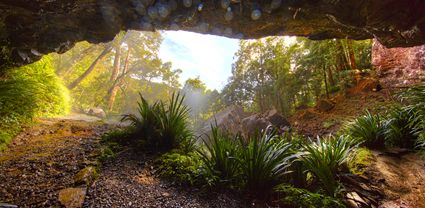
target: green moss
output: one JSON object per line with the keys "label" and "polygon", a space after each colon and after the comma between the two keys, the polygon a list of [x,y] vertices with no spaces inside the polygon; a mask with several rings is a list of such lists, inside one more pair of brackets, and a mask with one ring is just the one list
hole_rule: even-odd
{"label": "green moss", "polygon": [[327,196],[317,193],[313,193],[309,191],[304,189],[296,188],[286,185],[279,185],[275,190],[281,197],[279,203],[282,207],[313,208],[342,208],[346,206],[338,199]]}
{"label": "green moss", "polygon": [[366,171],[367,167],[370,163],[373,158],[373,154],[372,153],[369,149],[365,148],[359,148],[356,152],[353,157],[348,164],[348,166],[350,170],[351,173],[358,175],[362,175]]}
{"label": "green moss", "polygon": [[69,92],[60,79],[55,75],[54,68],[52,64],[52,60],[50,56],[46,56],[39,61],[29,65],[8,70],[7,73],[0,77],[0,133],[0,149],[4,149],[5,145],[10,142],[13,137],[19,132],[22,126],[30,124],[34,118],[43,117],[51,117],[68,113],[70,109],[69,102]]}
{"label": "green moss", "polygon": [[77,184],[84,184],[89,185],[97,178],[98,174],[96,168],[92,166],[88,166],[78,172],[74,177],[74,183]]}

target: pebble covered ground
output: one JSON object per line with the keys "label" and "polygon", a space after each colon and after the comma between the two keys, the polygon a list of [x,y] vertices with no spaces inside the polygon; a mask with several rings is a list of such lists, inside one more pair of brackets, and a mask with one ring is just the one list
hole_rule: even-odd
{"label": "pebble covered ground", "polygon": [[105,164],[101,171],[99,178],[95,181],[89,189],[84,206],[87,207],[174,207],[178,208],[182,207],[193,208],[209,207],[213,208],[232,207],[247,207],[233,193],[219,193],[203,191],[199,189],[174,185],[172,182],[155,177],[155,172],[152,160],[141,154],[131,151],[124,151],[113,160]]}

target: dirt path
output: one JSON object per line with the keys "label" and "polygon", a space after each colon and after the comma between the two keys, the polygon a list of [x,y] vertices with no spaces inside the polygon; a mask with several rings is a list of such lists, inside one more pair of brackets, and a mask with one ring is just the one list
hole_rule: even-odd
{"label": "dirt path", "polygon": [[58,195],[58,191],[62,189],[73,185],[73,177],[80,170],[89,165],[95,165],[97,154],[96,150],[99,142],[99,135],[106,131],[108,127],[102,123],[68,120],[49,119],[51,120],[41,120],[39,124],[27,129],[17,137],[6,151],[0,154],[0,202],[4,202],[18,205],[21,207],[44,207],[59,206]]}
{"label": "dirt path", "polygon": [[376,180],[376,185],[381,188],[385,195],[385,197],[380,207],[385,208],[414,208],[425,207],[425,161],[415,153],[407,153],[409,152],[393,154],[374,152],[375,160],[371,165],[373,169],[371,175],[378,180]]}
{"label": "dirt path", "polygon": [[175,185],[169,181],[163,180],[155,176],[152,157],[131,150],[129,151],[124,151],[114,159],[104,165],[98,179],[91,186],[87,195],[85,203],[85,207],[150,207],[203,208],[211,207],[218,208],[229,208],[248,207],[246,204],[242,203],[238,196],[231,193],[214,193],[194,188]]}
{"label": "dirt path", "polygon": [[[6,151],[0,154],[0,203],[6,203],[16,205],[20,207],[62,207],[59,199],[60,191],[71,187],[81,188],[81,184],[76,184],[74,179],[77,173],[87,167],[96,165],[100,147],[100,136],[110,128],[109,126],[91,119],[88,120],[79,116],[70,118],[41,120],[39,124],[27,129],[18,136]],[[87,188],[85,192],[84,207],[244,207],[238,198],[230,193],[215,194],[207,192],[203,192],[198,189],[178,186],[168,181],[158,179],[154,173],[152,158],[131,150],[120,153],[116,158],[105,163],[100,170],[99,177]]]}

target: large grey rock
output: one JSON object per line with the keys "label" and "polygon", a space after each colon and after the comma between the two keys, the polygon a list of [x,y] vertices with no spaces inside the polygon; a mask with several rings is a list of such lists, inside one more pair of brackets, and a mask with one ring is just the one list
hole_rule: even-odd
{"label": "large grey rock", "polygon": [[241,120],[246,117],[250,114],[245,112],[244,111],[241,106],[232,105],[217,113],[206,121],[198,131],[198,135],[209,134],[211,130],[211,126],[214,125],[213,126],[217,125],[221,130],[227,132],[227,133],[235,135],[242,132]]}
{"label": "large grey rock", "polygon": [[251,114],[243,111],[242,107],[236,106],[231,106],[216,114],[211,118],[204,123],[198,132],[199,135],[205,134],[209,134],[211,130],[211,125],[217,125],[223,131],[228,133],[232,135],[240,134],[246,137],[251,136],[257,133],[260,133],[270,125],[271,125],[279,129],[281,132],[289,130],[291,127],[290,123],[280,114],[275,110],[271,110],[264,113]]}
{"label": "large grey rock", "polygon": [[87,114],[93,116],[100,118],[106,118],[106,114],[103,109],[99,108],[91,108],[87,110]]}

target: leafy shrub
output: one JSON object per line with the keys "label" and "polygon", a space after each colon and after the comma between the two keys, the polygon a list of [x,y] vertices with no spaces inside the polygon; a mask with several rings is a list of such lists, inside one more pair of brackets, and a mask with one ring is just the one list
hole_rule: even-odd
{"label": "leafy shrub", "polygon": [[198,150],[205,165],[207,171],[209,175],[213,176],[212,183],[217,184],[231,185],[237,183],[237,180],[240,174],[240,169],[238,160],[240,149],[239,145],[235,138],[223,133],[216,127],[211,126],[211,135],[207,137],[209,139],[204,141],[205,147]]}
{"label": "leafy shrub", "polygon": [[[424,106],[425,100],[425,84],[421,84],[416,86],[415,86],[408,89],[409,90],[403,91],[400,95],[400,96],[403,100],[408,102],[407,108],[411,108],[414,112],[418,113],[418,115],[422,117],[425,116],[425,104]],[[422,119],[421,119],[423,124],[424,120]]]}
{"label": "leafy shrub", "polygon": [[347,167],[346,165],[349,158],[349,154],[352,152],[354,144],[352,138],[343,135],[335,138],[331,136],[327,138],[317,138],[317,141],[304,145],[304,149],[305,151],[301,159],[306,169],[314,175],[316,179],[320,181],[323,186],[325,190],[329,195],[334,196],[338,193],[340,186],[338,179],[338,174],[342,172]]}
{"label": "leafy shrub", "polygon": [[322,207],[331,208],[342,208],[346,206],[343,203],[337,199],[327,196],[322,195],[318,193],[312,193],[307,190],[285,185],[280,185],[274,190],[282,197],[279,201],[279,204],[283,207],[306,208],[324,208]]}
{"label": "leafy shrub", "polygon": [[367,166],[369,165],[373,157],[373,156],[372,152],[368,149],[363,147],[364,148],[359,148],[355,150],[354,154],[352,154],[352,160],[351,158],[348,162],[348,167],[351,173],[358,175],[360,175],[364,174],[365,171]]}
{"label": "leafy shrub", "polygon": [[122,121],[129,121],[135,130],[134,133],[136,138],[140,140],[143,136],[146,141],[147,145],[161,151],[168,151],[174,148],[183,147],[188,152],[192,149],[194,144],[192,132],[190,130],[187,122],[189,109],[183,105],[184,96],[181,96],[173,93],[172,97],[168,102],[158,101],[152,104],[150,104],[145,100],[141,94],[140,95],[141,100],[138,104],[138,115],[131,114],[125,115],[122,119]]}
{"label": "leafy shrub", "polygon": [[172,153],[167,153],[161,156],[158,163],[158,167],[159,175],[163,177],[169,178],[174,180],[181,184],[198,185],[208,183],[208,178],[204,169],[203,163],[201,159],[198,154],[194,152],[187,154],[183,154],[176,152],[170,152]]}
{"label": "leafy shrub", "polygon": [[101,163],[103,163],[116,157],[116,155],[114,151],[108,146],[104,146],[100,149],[100,153],[98,157],[98,161]]}
{"label": "leafy shrub", "polygon": [[0,150],[4,148],[4,143],[7,143],[18,132],[22,125],[29,124],[35,117],[49,117],[64,114],[69,111],[69,93],[67,89],[55,74],[50,56],[44,56],[41,60],[29,65],[9,70],[6,74],[0,77],[0,133]]}
{"label": "leafy shrub", "polygon": [[373,115],[368,111],[366,111],[366,114],[357,118],[353,121],[348,124],[345,128],[348,134],[355,138],[360,140],[365,146],[375,148],[380,148],[384,147],[385,143],[385,136],[386,124],[385,120],[378,115]]}
{"label": "leafy shrub", "polygon": [[282,181],[285,174],[289,173],[289,167],[297,155],[293,154],[290,148],[292,146],[273,133],[268,134],[266,132],[263,136],[251,138],[247,146],[242,148],[239,161],[245,188],[252,193],[262,195],[267,194],[278,184]]}
{"label": "leafy shrub", "polygon": [[413,148],[419,131],[417,127],[420,122],[419,115],[418,117],[417,113],[411,108],[394,107],[391,111],[390,110],[385,131],[386,139],[387,143],[392,145],[401,147],[406,148]]}

